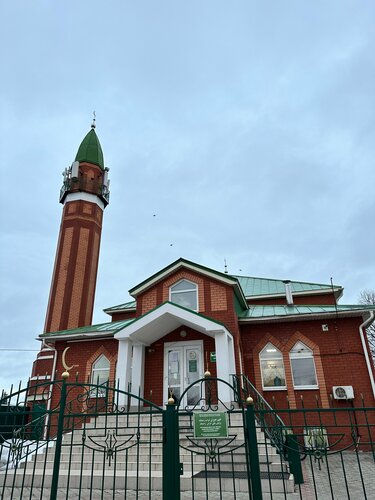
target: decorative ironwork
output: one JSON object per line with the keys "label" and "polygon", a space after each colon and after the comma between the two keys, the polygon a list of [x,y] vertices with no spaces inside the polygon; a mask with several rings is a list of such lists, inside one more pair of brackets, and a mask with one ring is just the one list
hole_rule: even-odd
{"label": "decorative ironwork", "polygon": [[[112,460],[116,453],[132,447],[136,445],[136,441],[129,446],[126,446],[131,440],[135,435],[138,442],[139,440],[140,434],[129,434],[127,439],[120,442],[119,443],[117,438],[118,436],[116,430],[112,429],[113,430],[108,430],[104,440],[104,443],[102,444],[96,439],[89,435],[88,436],[85,430],[82,435],[82,442],[84,446],[94,451],[98,451],[104,453],[110,467]],[[91,446],[86,442],[88,438],[95,446]]]}
{"label": "decorative ironwork", "polygon": [[[228,454],[233,452],[239,449],[244,448],[245,444],[243,441],[240,445],[229,447],[234,441],[237,437],[237,435],[232,435],[227,438],[220,439],[220,442],[217,438],[213,439],[198,440],[189,435],[184,436],[192,443],[192,446],[184,446],[180,444],[181,448],[196,454],[204,455],[209,463],[210,463],[212,468],[218,463],[218,456]],[[199,452],[199,449],[204,450]],[[194,449],[198,447],[198,450]]]}
{"label": "decorative ironwork", "polygon": [[[155,490],[162,489],[164,497],[179,500],[181,489],[191,492],[193,498],[210,498],[214,490],[219,497],[234,500],[238,491],[250,498],[262,498],[262,486],[265,478],[271,496],[287,499],[290,492],[302,499],[311,498],[370,498],[375,468],[375,408],[361,407],[273,409],[255,392],[247,391],[250,385],[237,387],[210,376],[197,382],[200,391],[192,408],[182,404],[183,395],[163,409],[131,392],[122,391],[110,384],[104,386],[68,381],[33,381],[26,387],[2,395],[0,417],[0,500],[36,497],[56,500],[58,492],[68,499],[72,487],[77,489],[77,496],[106,498],[119,489],[131,493],[131,497],[139,498],[144,495],[152,499]],[[195,412],[227,412],[228,432],[210,438],[204,433],[192,432]],[[224,404],[218,396],[221,388],[219,384],[227,384],[234,401]],[[92,397],[104,389],[104,398]],[[73,487],[73,476],[78,476]],[[51,485],[51,463],[53,472]]]}
{"label": "decorative ironwork", "polygon": [[199,397],[193,405],[185,405],[184,410],[189,413],[198,410],[205,412],[212,411],[216,412],[220,409],[225,409],[225,411],[230,412],[234,411],[235,407],[234,403],[223,402],[218,396],[217,385],[221,383],[228,385],[232,391],[236,390],[232,386],[223,380],[209,376],[208,376],[203,379],[199,379],[187,387],[181,395],[177,402],[177,407],[180,408],[185,396],[193,387],[198,386],[200,391],[199,393]]}

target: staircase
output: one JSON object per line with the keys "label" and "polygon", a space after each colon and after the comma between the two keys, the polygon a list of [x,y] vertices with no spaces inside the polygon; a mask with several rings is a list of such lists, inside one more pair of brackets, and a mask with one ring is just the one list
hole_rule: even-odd
{"label": "staircase", "polygon": [[[74,430],[63,435],[58,487],[67,492],[73,490],[129,490],[154,493],[162,490],[163,460],[162,453],[163,431],[161,415],[146,413],[141,415],[129,413],[125,415],[105,415],[93,418],[83,428]],[[230,414],[229,429],[230,439],[218,440],[219,450],[211,450],[219,454],[209,460],[209,449],[201,447],[205,444],[193,438],[191,419],[187,416],[181,416],[179,420],[180,434],[181,492],[228,492],[236,499],[236,492],[249,492],[248,470],[244,442],[242,412]],[[4,486],[15,488],[41,488],[46,492],[51,486],[55,454],[55,445],[45,447],[14,469],[0,472],[0,494]],[[282,498],[288,498],[288,494],[294,492],[294,481],[288,470],[287,464],[258,427],[257,432],[257,440],[263,492],[269,492],[283,494]],[[48,498],[47,492],[42,498]]]}

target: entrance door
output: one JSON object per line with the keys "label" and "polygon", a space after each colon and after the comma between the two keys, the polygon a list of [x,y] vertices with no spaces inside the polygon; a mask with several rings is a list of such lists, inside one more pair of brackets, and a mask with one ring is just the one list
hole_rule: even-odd
{"label": "entrance door", "polygon": [[[164,380],[164,400],[167,401],[171,394],[176,400],[180,398],[183,393],[188,386],[197,380],[203,377],[203,341],[193,341],[184,343],[180,342],[170,343],[165,343]],[[182,406],[193,406],[200,400],[200,387],[197,385],[189,389],[184,398]]]}

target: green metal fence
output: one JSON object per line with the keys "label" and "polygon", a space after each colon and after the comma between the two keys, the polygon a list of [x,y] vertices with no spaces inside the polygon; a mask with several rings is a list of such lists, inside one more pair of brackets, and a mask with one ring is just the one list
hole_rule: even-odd
{"label": "green metal fence", "polygon": [[[276,409],[268,404],[245,377],[235,378],[233,384],[216,378],[207,377],[192,384],[178,400],[171,394],[167,407],[161,407],[130,392],[121,391],[113,384],[96,385],[67,380],[37,383],[13,390],[0,398],[0,498],[4,500],[35,499],[157,499],[171,500],[252,499],[308,499],[375,498],[375,408],[366,407],[354,408],[347,404],[327,409],[319,407],[305,408],[301,399],[297,408]],[[221,384],[230,390],[231,401],[221,401],[219,397]],[[188,406],[183,405],[187,391],[195,396]]]}

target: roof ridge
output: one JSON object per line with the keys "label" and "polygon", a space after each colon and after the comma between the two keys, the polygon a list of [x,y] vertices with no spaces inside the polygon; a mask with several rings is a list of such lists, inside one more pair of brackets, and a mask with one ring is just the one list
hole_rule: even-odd
{"label": "roof ridge", "polygon": [[[231,276],[238,279],[255,279],[271,281],[275,281],[282,282],[286,281],[286,279],[276,278],[268,278],[256,276],[245,276],[241,275],[229,274]],[[300,283],[304,284],[317,285],[331,287],[331,284],[327,283],[323,283],[306,281],[288,279],[288,281],[292,282],[293,283]],[[340,285],[335,285],[334,283],[334,286],[342,288],[342,286]]]}

